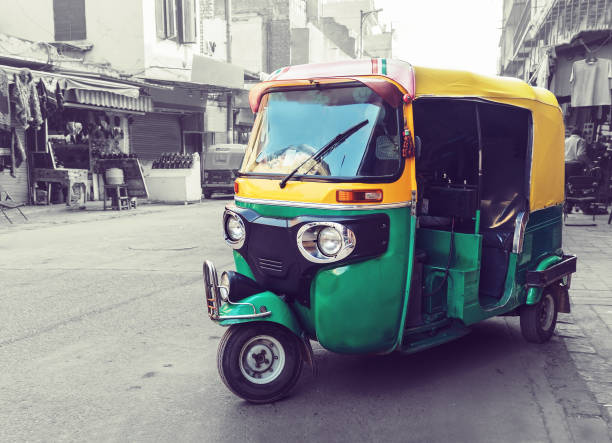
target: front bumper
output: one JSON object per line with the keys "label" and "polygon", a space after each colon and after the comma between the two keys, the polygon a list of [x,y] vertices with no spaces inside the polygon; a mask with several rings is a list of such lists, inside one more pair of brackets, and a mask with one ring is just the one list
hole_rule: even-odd
{"label": "front bumper", "polygon": [[[256,319],[268,317],[273,314],[269,309],[262,312],[257,312],[256,306],[251,303],[239,302],[231,302],[227,296],[225,302],[220,294],[225,288],[220,287],[218,281],[218,277],[216,269],[214,265],[211,261],[207,260],[203,263],[203,275],[205,290],[207,309],[209,317],[214,321],[232,320],[239,319]],[[231,305],[247,306],[252,308],[253,313],[236,315],[220,315],[221,308],[224,303]]]}

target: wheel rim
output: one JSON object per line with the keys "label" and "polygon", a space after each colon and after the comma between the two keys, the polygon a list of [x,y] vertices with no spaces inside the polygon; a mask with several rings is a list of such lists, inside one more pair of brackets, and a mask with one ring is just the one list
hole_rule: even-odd
{"label": "wheel rim", "polygon": [[542,299],[541,304],[541,308],[539,318],[540,325],[542,330],[546,331],[550,329],[552,325],[554,317],[554,302],[553,298],[551,294],[545,294]]}
{"label": "wheel rim", "polygon": [[266,335],[260,335],[252,338],[244,344],[240,353],[239,364],[241,372],[246,379],[251,382],[257,384],[266,384],[275,380],[281,373],[285,365],[285,352],[283,347],[279,341],[273,337]]}

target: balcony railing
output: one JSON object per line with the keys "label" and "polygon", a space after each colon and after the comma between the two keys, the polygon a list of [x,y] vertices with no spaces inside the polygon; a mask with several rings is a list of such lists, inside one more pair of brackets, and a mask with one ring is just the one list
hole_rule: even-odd
{"label": "balcony railing", "polygon": [[544,40],[545,44],[554,46],[562,44],[568,43],[579,33],[585,31],[612,30],[612,0],[556,0],[550,10],[540,28],[539,32],[540,38]]}

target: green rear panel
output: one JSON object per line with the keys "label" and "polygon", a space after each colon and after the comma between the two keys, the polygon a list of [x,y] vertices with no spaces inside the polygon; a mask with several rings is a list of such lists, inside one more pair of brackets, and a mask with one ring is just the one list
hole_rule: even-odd
{"label": "green rear panel", "polygon": [[[540,210],[530,214],[530,218],[525,231],[523,251],[519,258],[516,278],[519,285],[523,286],[526,280],[526,271],[535,269],[540,261],[546,257],[552,255],[562,255],[562,206],[559,205]],[[520,303],[525,303],[526,299],[527,291],[522,291],[520,299]]]}
{"label": "green rear panel", "polygon": [[[378,212],[387,214],[390,219],[390,238],[388,250],[381,256],[361,262],[338,267],[331,267],[318,272],[311,285],[310,308],[295,303],[292,307],[305,331],[315,338],[327,349],[341,353],[354,353],[387,352],[393,350],[397,343],[400,332],[403,312],[411,223],[410,207],[387,210],[367,212]],[[364,215],[364,211],[340,211],[251,204],[239,204],[254,210],[263,216],[291,218],[302,215],[316,216],[321,215],[329,216]],[[236,260],[237,271],[249,275],[244,268],[247,264],[242,260]]]}

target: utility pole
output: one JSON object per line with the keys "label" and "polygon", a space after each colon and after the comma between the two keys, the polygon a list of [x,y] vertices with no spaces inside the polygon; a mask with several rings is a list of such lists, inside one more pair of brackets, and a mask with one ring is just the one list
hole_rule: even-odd
{"label": "utility pole", "polygon": [[367,11],[360,10],[360,21],[359,44],[359,49],[358,58],[362,58],[363,56],[363,28],[364,20],[370,15],[374,13],[378,13],[384,9],[380,8],[379,9]]}
{"label": "utility pole", "polygon": [[[225,9],[226,31],[226,60],[228,64],[232,62],[231,34],[232,32],[232,9],[231,0],[225,0]],[[226,105],[227,107],[227,143],[234,143],[234,126],[233,103],[233,92],[227,92],[227,101]]]}

